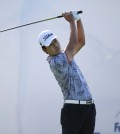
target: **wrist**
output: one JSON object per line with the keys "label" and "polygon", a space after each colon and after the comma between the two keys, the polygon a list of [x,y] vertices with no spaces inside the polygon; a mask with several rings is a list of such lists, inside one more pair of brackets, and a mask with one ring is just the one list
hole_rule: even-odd
{"label": "wrist", "polygon": [[81,20],[81,19],[80,17],[77,21],[76,19],[76,22],[80,22]]}
{"label": "wrist", "polygon": [[75,23],[74,19],[68,22],[71,24],[74,24]]}

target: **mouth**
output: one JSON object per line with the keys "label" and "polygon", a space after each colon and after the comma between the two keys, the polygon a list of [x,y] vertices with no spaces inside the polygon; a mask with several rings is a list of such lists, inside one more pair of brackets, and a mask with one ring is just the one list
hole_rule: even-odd
{"label": "mouth", "polygon": [[60,47],[59,46],[55,48],[56,51],[60,50]]}

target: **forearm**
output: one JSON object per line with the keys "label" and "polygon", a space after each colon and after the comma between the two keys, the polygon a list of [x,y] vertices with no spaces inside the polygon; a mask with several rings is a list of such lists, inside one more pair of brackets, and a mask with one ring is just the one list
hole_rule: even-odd
{"label": "forearm", "polygon": [[77,22],[77,42],[76,46],[74,50],[74,55],[76,55],[81,48],[85,45],[85,36],[83,27],[82,22],[83,21],[79,20]]}
{"label": "forearm", "polygon": [[70,46],[73,47],[73,50],[75,46],[74,46],[77,42],[78,39],[76,26],[74,21],[73,21],[71,22],[70,23],[70,35],[69,44],[73,44]]}
{"label": "forearm", "polygon": [[84,45],[85,45],[85,35],[83,25],[81,19],[77,21],[77,32],[78,36],[77,34],[78,38],[78,45],[80,45],[80,47]]}

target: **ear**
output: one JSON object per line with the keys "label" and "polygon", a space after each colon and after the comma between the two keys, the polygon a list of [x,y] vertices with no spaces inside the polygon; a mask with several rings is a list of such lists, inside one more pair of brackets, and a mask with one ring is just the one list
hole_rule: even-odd
{"label": "ear", "polygon": [[47,52],[47,48],[44,46],[43,45],[42,49],[47,55],[48,53]]}

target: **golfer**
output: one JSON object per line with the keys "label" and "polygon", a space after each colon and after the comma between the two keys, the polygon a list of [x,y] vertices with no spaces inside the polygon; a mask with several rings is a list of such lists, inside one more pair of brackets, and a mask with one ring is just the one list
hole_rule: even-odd
{"label": "golfer", "polygon": [[54,75],[58,83],[61,88],[64,98],[64,103],[63,107],[61,111],[61,116],[62,134],[92,134],[94,133],[95,121],[96,111],[94,102],[90,91],[87,83],[80,69],[76,63],[74,59],[74,57],[80,50],[85,44],[85,38],[84,31],[81,19],[79,13],[78,15],[76,11],[69,11],[71,12],[66,12],[62,14],[66,21],[69,23],[70,27],[70,35],[68,43],[65,50],[63,52],[62,50],[58,38],[52,31],[48,30],[43,31],[39,34],[38,39],[43,51],[47,54],[48,54],[47,60],[50,66],[50,68]]}

